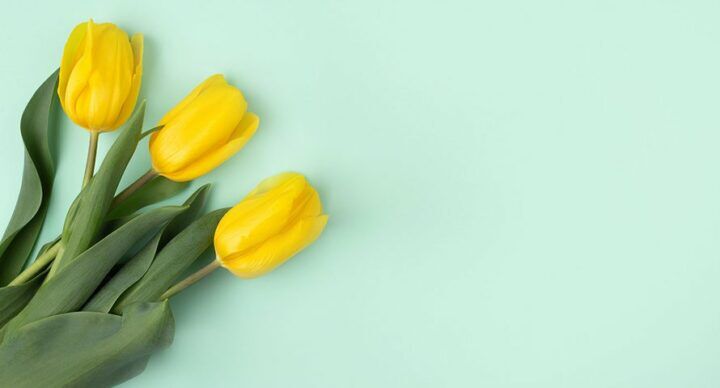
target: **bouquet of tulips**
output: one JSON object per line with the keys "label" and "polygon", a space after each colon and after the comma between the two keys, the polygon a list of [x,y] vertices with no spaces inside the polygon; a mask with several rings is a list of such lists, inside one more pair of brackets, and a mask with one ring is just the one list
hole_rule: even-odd
{"label": "bouquet of tulips", "polygon": [[[77,26],[68,37],[59,69],[46,80],[33,95],[21,119],[21,133],[25,146],[25,164],[19,198],[0,247],[0,387],[93,387],[114,385],[140,374],[154,351],[171,344],[175,323],[167,300],[221,266],[241,278],[252,278],[271,271],[317,239],[327,223],[318,194],[300,173],[284,173],[264,180],[234,207],[206,212],[203,207],[210,187],[202,186],[178,206],[155,205],[183,191],[193,179],[208,173],[240,150],[255,133],[260,119],[249,111],[242,93],[217,74],[202,82],[150,129],[143,130],[144,102],[136,105],[143,73],[143,36],[130,36],[111,23],[96,24],[92,20]],[[45,218],[55,176],[53,155],[49,152],[58,102],[69,119],[89,132],[89,150],[82,185],[67,212],[61,234],[33,254]],[[148,137],[152,168],[126,188],[119,190],[120,180],[142,138]],[[98,138],[103,132],[119,132],[99,167],[95,167]],[[202,254],[214,246],[215,258],[208,263]]]}

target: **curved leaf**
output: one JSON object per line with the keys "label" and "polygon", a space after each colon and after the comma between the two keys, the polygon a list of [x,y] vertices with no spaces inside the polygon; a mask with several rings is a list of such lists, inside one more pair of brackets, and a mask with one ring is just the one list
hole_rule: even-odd
{"label": "curved leaf", "polygon": [[8,286],[0,288],[0,327],[4,326],[9,321],[19,313],[27,304],[32,298],[36,291],[41,285],[44,278],[45,272],[39,274],[29,281],[25,283],[15,286]]}
{"label": "curved leaf", "polygon": [[21,133],[25,147],[25,160],[21,187],[15,209],[0,243],[0,284],[7,284],[20,273],[31,253],[42,227],[47,210],[54,177],[54,162],[49,147],[49,133],[54,127],[51,111],[56,102],[57,70],[42,84],[29,101],[21,119]]}
{"label": "curved leaf", "polygon": [[165,228],[162,234],[162,238],[160,242],[160,248],[163,247],[178,234],[196,220],[203,211],[211,186],[210,184],[206,184],[197,189],[184,203],[183,206],[187,206],[188,209],[173,219]]}
{"label": "curved leaf", "polygon": [[77,310],[86,302],[117,262],[140,240],[149,235],[151,236],[161,227],[186,208],[174,206],[169,206],[152,210],[138,216],[109,235],[69,263],[64,270],[47,280],[38,290],[35,296],[21,312],[8,323],[6,338],[14,334],[14,330],[28,323],[47,317]]}
{"label": "curved leaf", "polygon": [[147,304],[137,304],[129,307],[123,316],[91,312],[76,312],[52,316],[27,325],[19,329],[17,336],[4,342],[0,347],[0,379],[2,386],[18,388],[55,387],[103,387],[118,384],[142,372],[151,354],[170,345],[174,334],[174,321],[168,302]]}
{"label": "curved leaf", "polygon": [[204,207],[210,185],[204,185],[193,193],[183,204],[188,208],[177,216],[152,240],[134,257],[126,263],[122,267],[92,298],[82,310],[86,311],[109,312],[118,299],[125,291],[142,278],[149,268],[159,248],[181,231],[190,223],[195,220]]}
{"label": "curved leaf", "polygon": [[142,208],[159,202],[172,197],[176,195],[188,187],[191,182],[175,182],[161,176],[157,176],[120,203],[113,206],[105,220],[111,220],[125,217],[131,215]]}
{"label": "curved leaf", "polygon": [[101,312],[105,313],[109,312],[121,294],[139,280],[146,273],[156,255],[162,232],[154,238],[136,255],[131,259],[98,291],[94,294],[88,303],[84,306],[83,311]]}
{"label": "curved leaf", "polygon": [[213,235],[216,227],[222,217],[229,209],[225,208],[208,213],[191,224],[168,243],[158,255],[145,275],[121,297],[113,311],[119,312],[133,303],[156,301],[195,261],[205,251],[212,245]]}
{"label": "curved leaf", "polygon": [[80,194],[80,198],[72,218],[69,231],[64,231],[62,242],[64,246],[63,252],[55,261],[49,276],[54,276],[55,272],[61,270],[68,265],[95,242],[103,224],[122,176],[138,144],[145,110],[144,101],[136,110],[125,125],[125,129],[116,140],[108,152],[100,168]]}

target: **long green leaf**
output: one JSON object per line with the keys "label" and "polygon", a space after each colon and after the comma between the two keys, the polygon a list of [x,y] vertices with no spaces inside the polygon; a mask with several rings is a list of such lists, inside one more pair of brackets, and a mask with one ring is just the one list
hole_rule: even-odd
{"label": "long green leaf", "polygon": [[120,312],[133,303],[156,301],[198,258],[204,252],[212,245],[213,235],[217,225],[222,217],[229,209],[218,209],[200,218],[191,224],[168,243],[158,255],[145,275],[121,297],[113,311]]}
{"label": "long green leaf", "polygon": [[23,388],[52,387],[105,387],[115,385],[127,380],[142,372],[151,354],[170,345],[174,334],[174,321],[168,302],[131,305],[122,317],[115,315],[91,312],[77,312],[57,315],[26,325],[20,329],[17,336],[4,342],[0,347],[0,383],[4,387]]}
{"label": "long green leaf", "polygon": [[191,182],[175,182],[161,176],[157,176],[123,201],[112,208],[105,220],[112,220],[128,216],[145,207],[159,202],[172,197],[176,195],[188,187]]}
{"label": "long green leaf", "polygon": [[157,252],[162,232],[156,235],[142,250],[126,263],[122,267],[102,288],[95,293],[87,304],[83,307],[83,311],[100,312],[105,313],[109,312],[122,293],[139,280],[146,272],[150,266]]}
{"label": "long green leaf", "polygon": [[62,242],[64,246],[63,253],[54,263],[58,271],[69,265],[72,261],[93,244],[96,240],[106,217],[121,178],[137,146],[140,136],[145,109],[144,101],[136,110],[125,125],[125,128],[109,150],[101,166],[80,195],[80,199],[69,227],[69,233],[64,232]]}
{"label": "long green leaf", "polygon": [[211,186],[210,184],[206,184],[197,189],[184,203],[183,206],[187,206],[189,208],[171,221],[166,227],[162,234],[162,237],[160,243],[160,248],[164,247],[172,239],[186,228],[200,216],[203,212]]}
{"label": "long green leaf", "polygon": [[96,292],[83,309],[84,311],[109,312],[120,296],[146,273],[156,255],[158,247],[163,246],[165,242],[171,239],[195,220],[204,207],[210,185],[205,185],[192,194],[183,204],[188,208],[177,216],[149,243],[134,257],[126,263],[122,267],[100,290]]}
{"label": "long green leaf", "polygon": [[42,84],[29,101],[21,119],[21,133],[25,146],[25,158],[21,189],[14,211],[0,244],[0,286],[9,283],[22,269],[30,255],[40,232],[47,210],[55,174],[54,164],[49,145],[49,132],[55,128],[51,111],[56,104],[57,70]]}
{"label": "long green leaf", "polygon": [[186,208],[175,206],[169,206],[152,210],[137,217],[109,235],[79,256],[66,266],[66,270],[61,271],[44,283],[37,292],[35,296],[21,312],[8,323],[6,337],[12,335],[14,330],[25,324],[47,317],[77,310],[84,305],[113,267],[138,241],[148,236],[152,236],[156,231]]}
{"label": "long green leaf", "polygon": [[44,279],[45,271],[27,282],[16,286],[8,286],[0,288],[0,327],[4,326],[9,321],[19,313],[27,304],[32,298]]}
{"label": "long green leaf", "polygon": [[[16,286],[8,286],[0,288],[0,327],[4,327],[5,324],[22,310],[32,298],[42,283],[48,271],[46,270],[40,273],[27,282]],[[40,256],[54,245],[60,239],[58,238],[42,246],[37,255]],[[0,339],[4,336],[0,333]]]}

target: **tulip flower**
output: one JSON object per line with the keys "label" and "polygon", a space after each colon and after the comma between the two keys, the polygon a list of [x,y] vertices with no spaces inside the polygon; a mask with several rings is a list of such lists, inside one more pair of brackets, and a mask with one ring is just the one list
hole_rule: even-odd
{"label": "tulip flower", "polygon": [[158,126],[162,128],[151,135],[149,147],[154,171],[159,174],[173,181],[188,181],[205,174],[220,165],[241,149],[254,134],[259,124],[259,119],[255,114],[247,112],[247,104],[240,90],[228,84],[222,75],[217,74],[210,77],[198,86],[176,106],[164,116]]}
{"label": "tulip flower", "polygon": [[93,132],[103,132],[115,130],[129,118],[135,106],[141,84],[142,72],[143,38],[142,34],[135,34],[130,40],[126,33],[115,25],[110,23],[97,24],[90,20],[75,27],[69,37],[65,46],[61,62],[58,87],[59,99],[64,110],[71,120],[80,126]]}
{"label": "tulip flower", "polygon": [[273,270],[316,240],[325,227],[328,217],[322,213],[322,206],[317,192],[300,173],[285,173],[264,180],[238,204],[229,211],[221,220],[215,232],[214,243],[218,260],[221,265],[236,275],[243,278],[254,278]]}
{"label": "tulip flower", "polygon": [[161,295],[161,299],[167,299],[200,280],[220,267],[224,267],[237,276],[243,278],[254,278],[270,272],[288,260],[315,241],[319,237],[326,225],[328,218],[323,212],[321,203],[317,192],[300,173],[287,172],[264,180],[239,203],[225,214],[220,221],[215,231],[214,240],[216,259],[207,265],[171,287]]}

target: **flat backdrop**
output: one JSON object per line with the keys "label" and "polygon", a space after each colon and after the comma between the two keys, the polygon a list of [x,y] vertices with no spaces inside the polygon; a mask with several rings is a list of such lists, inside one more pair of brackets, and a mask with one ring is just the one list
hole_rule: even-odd
{"label": "flat backdrop", "polygon": [[[258,133],[239,155],[193,186],[215,181],[211,207],[231,206],[264,177],[289,169],[304,172],[317,187],[331,217],[326,232],[315,245],[269,276],[246,282],[220,271],[172,301],[177,327],[174,346],[152,358],[146,372],[123,387],[324,387],[459,387],[638,388],[717,387],[720,383],[720,93],[720,4],[715,0],[320,1],[47,1],[10,1],[0,15],[0,183],[0,225],[8,221],[20,182],[22,155],[18,125],[21,111],[33,91],[59,63],[64,41],[75,24],[91,17],[146,35],[144,95],[149,105],[147,128],[206,76],[220,71],[242,90],[262,121]],[[64,120],[60,137],[57,187],[43,239],[55,235],[81,180],[87,141],[86,132]],[[124,182],[129,182],[148,168],[147,148],[143,142]],[[100,153],[105,153],[116,134],[101,137]]]}

